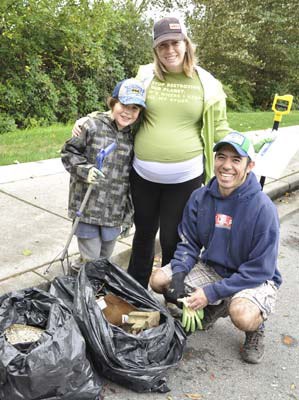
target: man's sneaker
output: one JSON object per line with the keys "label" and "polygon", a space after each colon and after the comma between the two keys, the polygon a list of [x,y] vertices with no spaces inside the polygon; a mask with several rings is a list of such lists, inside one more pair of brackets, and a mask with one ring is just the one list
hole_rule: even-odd
{"label": "man's sneaker", "polygon": [[244,361],[248,363],[256,364],[261,362],[264,356],[265,345],[264,344],[264,331],[263,329],[259,329],[256,331],[250,332],[246,332],[246,338],[244,343],[243,348],[241,351],[241,356]]}
{"label": "man's sneaker", "polygon": [[228,316],[228,300],[224,300],[218,305],[209,305],[204,308],[204,317],[202,321],[203,329],[203,330],[207,330],[210,329],[219,318],[224,318]]}

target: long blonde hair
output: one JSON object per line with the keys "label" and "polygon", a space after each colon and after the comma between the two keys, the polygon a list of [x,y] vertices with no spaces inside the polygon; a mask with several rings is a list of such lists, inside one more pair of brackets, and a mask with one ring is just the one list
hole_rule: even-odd
{"label": "long blonde hair", "polygon": [[[186,46],[186,51],[183,64],[183,70],[186,76],[192,78],[194,70],[195,64],[196,66],[197,60],[195,55],[195,51],[196,47],[195,46],[190,39],[186,36],[184,40],[185,40]],[[164,75],[168,72],[164,65],[163,65],[159,59],[159,58],[155,49],[153,49],[154,51],[154,65],[155,75],[162,81],[166,80]]]}

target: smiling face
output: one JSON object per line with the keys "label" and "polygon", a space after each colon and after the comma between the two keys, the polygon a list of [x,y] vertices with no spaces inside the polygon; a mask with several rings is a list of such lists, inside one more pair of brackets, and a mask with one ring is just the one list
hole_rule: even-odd
{"label": "smiling face", "polygon": [[137,119],[142,109],[142,107],[134,104],[125,105],[118,101],[114,105],[112,111],[112,117],[115,121],[118,128],[120,130],[128,126],[133,124]]}
{"label": "smiling face", "polygon": [[155,49],[157,55],[160,61],[169,72],[174,72],[178,73],[183,71],[183,67],[186,50],[186,44],[184,40],[167,40],[159,44]]}
{"label": "smiling face", "polygon": [[229,145],[224,145],[216,152],[215,159],[214,168],[214,172],[218,182],[219,190],[222,196],[227,197],[235,190],[246,180],[247,174],[251,171],[255,164],[252,160],[250,162],[248,157],[241,157],[233,147]]}

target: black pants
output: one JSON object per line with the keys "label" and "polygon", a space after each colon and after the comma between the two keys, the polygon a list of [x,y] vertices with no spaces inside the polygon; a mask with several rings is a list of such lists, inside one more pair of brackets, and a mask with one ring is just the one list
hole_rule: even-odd
{"label": "black pants", "polygon": [[155,252],[155,239],[157,232],[160,226],[160,241],[162,252],[162,266],[168,264],[172,258],[179,238],[177,231],[178,224],[181,221],[184,207],[189,197],[193,191],[201,186],[203,180],[203,176],[201,176],[186,182],[175,184],[161,184],[148,181],[142,178],[132,169],[130,177],[130,181],[133,201],[135,212],[134,216],[135,232],[133,240],[131,256],[128,269],[128,273],[136,279],[143,287],[147,288],[152,269]]}

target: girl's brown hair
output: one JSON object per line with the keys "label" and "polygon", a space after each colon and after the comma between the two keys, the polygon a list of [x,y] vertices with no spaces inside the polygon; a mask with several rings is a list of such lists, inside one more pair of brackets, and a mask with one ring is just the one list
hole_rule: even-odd
{"label": "girl's brown hair", "polygon": [[106,100],[107,106],[108,106],[110,110],[112,110],[116,103],[120,102],[119,101],[118,99],[112,97],[108,97],[107,102]]}
{"label": "girl's brown hair", "polygon": [[[186,76],[192,78],[194,70],[194,68],[197,62],[195,52],[196,47],[195,46],[190,39],[186,36],[184,40],[185,40],[186,46],[186,51],[183,66],[183,70]],[[164,75],[168,72],[164,65],[160,61],[156,51],[154,48],[154,63],[155,75],[162,81],[166,80]]]}

